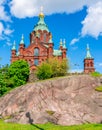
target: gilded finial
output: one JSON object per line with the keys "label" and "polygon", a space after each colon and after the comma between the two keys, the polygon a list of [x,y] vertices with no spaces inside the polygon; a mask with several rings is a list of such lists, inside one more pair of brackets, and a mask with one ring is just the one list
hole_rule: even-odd
{"label": "gilded finial", "polygon": [[43,8],[43,6],[40,7],[40,12],[39,17],[44,17]]}
{"label": "gilded finial", "polygon": [[38,31],[36,31],[36,35],[38,35]]}
{"label": "gilded finial", "polygon": [[52,39],[52,34],[50,34],[50,39]]}
{"label": "gilded finial", "polygon": [[40,35],[38,31],[36,31],[36,37],[40,37]]}

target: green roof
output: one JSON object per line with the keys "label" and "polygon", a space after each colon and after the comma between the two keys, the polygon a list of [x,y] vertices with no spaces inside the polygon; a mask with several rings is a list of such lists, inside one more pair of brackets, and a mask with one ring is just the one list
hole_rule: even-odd
{"label": "green roof", "polygon": [[39,20],[37,24],[36,25],[35,24],[34,31],[43,30],[41,31],[47,30],[45,31],[49,32],[48,26],[45,24],[44,19],[44,15],[43,18],[40,14],[39,16]]}
{"label": "green roof", "polygon": [[87,53],[85,58],[88,59],[92,59],[92,57],[90,53],[90,49],[88,43],[87,46]]}
{"label": "green roof", "polygon": [[62,51],[60,50],[54,50],[53,55],[56,56],[61,56],[62,55]]}

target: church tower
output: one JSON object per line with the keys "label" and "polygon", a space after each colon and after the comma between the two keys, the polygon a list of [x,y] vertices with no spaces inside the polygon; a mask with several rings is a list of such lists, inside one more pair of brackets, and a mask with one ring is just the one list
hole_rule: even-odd
{"label": "church tower", "polygon": [[94,57],[93,59],[90,53],[90,49],[88,43],[87,46],[86,50],[87,50],[86,56],[84,60],[84,73],[89,74],[87,73],[95,72],[94,63]]}

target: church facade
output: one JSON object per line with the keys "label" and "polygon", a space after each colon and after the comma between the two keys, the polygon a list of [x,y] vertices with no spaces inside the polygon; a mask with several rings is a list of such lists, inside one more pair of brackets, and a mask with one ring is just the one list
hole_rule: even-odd
{"label": "church facade", "polygon": [[66,44],[65,40],[63,41],[61,40],[60,42],[59,49],[57,50],[54,49],[54,44],[52,40],[52,35],[48,28],[48,27],[45,22],[44,19],[44,15],[42,11],[41,11],[39,15],[39,19],[37,24],[35,26],[33,30],[30,34],[30,44],[26,49],[25,46],[24,37],[22,34],[21,40],[20,42],[18,51],[17,52],[16,47],[15,42],[14,42],[11,52],[11,63],[15,61],[20,60],[22,59],[27,61],[30,67],[30,69],[31,71],[36,69],[36,65],[37,66],[48,59],[49,58],[53,57],[57,57],[60,60],[64,59],[65,57],[66,59],[67,47],[66,49]]}
{"label": "church facade", "polygon": [[[60,44],[58,50],[55,50],[54,48],[54,44],[52,39],[52,35],[47,26],[44,20],[44,15],[42,11],[41,11],[39,15],[39,19],[37,24],[35,25],[33,30],[30,34],[30,43],[28,47],[26,49],[25,46],[24,37],[22,34],[21,40],[19,44],[19,48],[17,52],[15,41],[14,43],[11,52],[11,63],[15,61],[20,60],[22,59],[27,61],[30,67],[30,69],[31,71],[36,70],[36,67],[48,59],[53,57],[57,57],[60,61],[65,58],[66,58],[66,55],[67,51],[66,44],[65,40],[60,40]],[[84,60],[84,70],[83,72],[87,74],[95,71],[94,64],[94,57],[93,59],[90,53],[89,45],[87,45],[87,52],[86,56]]]}

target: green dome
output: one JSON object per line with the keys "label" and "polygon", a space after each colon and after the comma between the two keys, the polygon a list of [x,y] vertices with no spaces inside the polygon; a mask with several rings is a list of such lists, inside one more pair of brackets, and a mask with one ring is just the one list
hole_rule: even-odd
{"label": "green dome", "polygon": [[35,25],[34,30],[34,31],[43,30],[41,31],[47,30],[45,31],[49,32],[48,26],[45,24],[44,19],[44,15],[43,14],[39,14],[39,20],[37,24]]}

